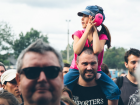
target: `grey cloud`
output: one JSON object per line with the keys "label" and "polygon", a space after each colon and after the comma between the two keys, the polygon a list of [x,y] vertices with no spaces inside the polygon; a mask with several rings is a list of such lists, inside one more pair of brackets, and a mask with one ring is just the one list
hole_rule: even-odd
{"label": "grey cloud", "polygon": [[90,1],[88,0],[5,0],[7,1],[2,1],[4,2],[13,3],[24,4],[35,7],[39,7],[54,8],[65,8],[74,6],[84,2]]}

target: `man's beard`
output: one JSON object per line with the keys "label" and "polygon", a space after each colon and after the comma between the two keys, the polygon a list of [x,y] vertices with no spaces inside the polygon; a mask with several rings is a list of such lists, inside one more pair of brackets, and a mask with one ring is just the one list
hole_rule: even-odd
{"label": "man's beard", "polygon": [[133,72],[137,69],[134,68],[133,69],[129,69],[129,72],[131,76],[136,77],[135,73]]}
{"label": "man's beard", "polygon": [[[84,72],[80,72],[81,77],[87,82],[89,82],[93,80],[96,76],[97,72],[94,71],[96,70],[84,70]],[[94,75],[90,78],[87,78],[85,75],[86,72],[92,72],[93,74]]]}

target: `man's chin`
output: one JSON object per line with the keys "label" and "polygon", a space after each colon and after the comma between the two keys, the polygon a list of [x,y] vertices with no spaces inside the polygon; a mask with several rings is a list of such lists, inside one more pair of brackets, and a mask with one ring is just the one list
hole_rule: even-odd
{"label": "man's chin", "polygon": [[32,99],[36,102],[39,103],[37,102],[42,102],[46,103],[51,101],[52,99],[52,94],[50,92],[40,93],[39,94],[38,92],[34,94]]}
{"label": "man's chin", "polygon": [[136,77],[134,73],[135,72],[130,72],[129,70],[130,75],[134,77]]}
{"label": "man's chin", "polygon": [[93,81],[92,80],[96,77],[94,76],[90,77],[84,77],[84,80],[87,82]]}

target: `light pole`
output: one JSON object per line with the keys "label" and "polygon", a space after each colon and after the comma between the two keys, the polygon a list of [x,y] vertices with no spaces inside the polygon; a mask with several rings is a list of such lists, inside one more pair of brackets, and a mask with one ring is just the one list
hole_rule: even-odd
{"label": "light pole", "polygon": [[68,39],[67,52],[67,61],[69,64],[69,22],[72,20],[66,20],[67,23],[68,21]]}

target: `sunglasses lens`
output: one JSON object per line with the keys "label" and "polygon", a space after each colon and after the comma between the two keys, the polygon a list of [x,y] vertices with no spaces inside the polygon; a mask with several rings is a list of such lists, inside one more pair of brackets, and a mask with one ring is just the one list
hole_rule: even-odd
{"label": "sunglasses lens", "polygon": [[41,71],[44,71],[45,74],[48,79],[53,79],[57,77],[59,73],[60,69],[61,71],[60,67],[53,66],[49,66],[47,67],[42,67],[44,68],[36,67],[31,67],[23,69],[24,73],[28,79],[37,79],[39,76]]}
{"label": "sunglasses lens", "polygon": [[53,79],[57,77],[59,73],[60,69],[59,67],[53,66],[49,66],[51,67],[46,67],[44,71],[47,78],[49,79]]}
{"label": "sunglasses lens", "polygon": [[28,67],[30,68],[25,68],[24,70],[25,74],[28,79],[35,79],[39,77],[40,73],[40,71],[38,67]]}

